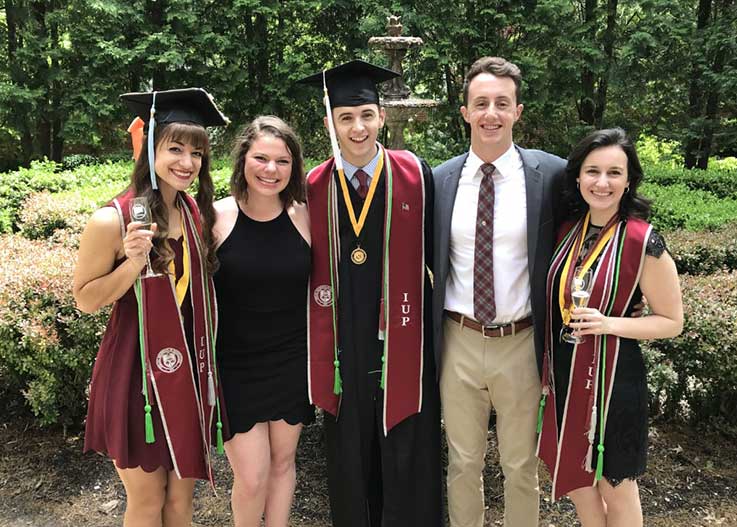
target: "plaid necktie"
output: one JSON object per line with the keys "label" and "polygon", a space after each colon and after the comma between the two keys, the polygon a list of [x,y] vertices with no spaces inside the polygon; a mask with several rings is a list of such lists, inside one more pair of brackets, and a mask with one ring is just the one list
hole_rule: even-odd
{"label": "plaid necktie", "polygon": [[360,168],[354,173],[354,177],[358,181],[359,185],[357,189],[359,196],[363,199],[365,199],[368,193],[368,174]]}
{"label": "plaid necktie", "polygon": [[474,262],[474,285],[473,298],[475,319],[486,326],[492,323],[496,315],[493,270],[493,226],[494,204],[494,182],[492,176],[495,170],[494,164],[486,163],[479,167],[483,174],[478,197],[478,205],[475,235]]}

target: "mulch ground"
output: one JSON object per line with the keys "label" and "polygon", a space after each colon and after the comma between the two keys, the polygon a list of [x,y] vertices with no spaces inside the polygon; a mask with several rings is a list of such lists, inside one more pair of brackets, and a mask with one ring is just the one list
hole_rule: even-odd
{"label": "mulch ground", "polygon": [[[35,428],[27,417],[13,417],[0,424],[0,527],[108,527],[121,525],[125,502],[125,494],[110,461],[96,453],[82,454],[82,433],[64,433],[60,430]],[[651,428],[648,473],[639,481],[646,525],[656,527],[737,526],[737,443],[722,436],[696,432],[676,425],[655,423]],[[323,455],[322,429],[319,422],[304,429],[298,453],[298,480],[291,526],[296,527],[326,527],[330,525]],[[198,527],[231,525],[228,490],[232,480],[225,456],[216,456],[217,496],[205,484],[197,483],[194,524]],[[492,430],[489,434],[489,452],[486,472],[487,526],[502,525],[503,490],[494,434]],[[565,527],[578,525],[572,504],[566,499],[551,504],[549,478],[541,466],[543,492],[540,526],[545,527]]]}

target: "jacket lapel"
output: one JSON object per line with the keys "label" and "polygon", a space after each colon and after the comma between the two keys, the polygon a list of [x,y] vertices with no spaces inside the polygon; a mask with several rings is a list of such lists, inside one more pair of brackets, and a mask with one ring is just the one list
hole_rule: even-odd
{"label": "jacket lapel", "polygon": [[449,268],[449,253],[450,235],[452,216],[460,177],[467,158],[467,154],[460,158],[456,164],[449,171],[448,176],[443,181],[442,188],[436,190],[442,197],[439,209],[435,214],[439,214],[439,223],[437,226],[440,234],[439,243],[440,241],[439,254],[442,255],[443,270],[439,270],[444,273],[443,279],[446,276]]}
{"label": "jacket lapel", "polygon": [[530,280],[534,277],[536,260],[535,259],[538,242],[539,227],[543,193],[542,174],[538,169],[539,163],[533,156],[529,155],[525,149],[518,148],[522,160],[525,179],[527,214],[528,265]]}

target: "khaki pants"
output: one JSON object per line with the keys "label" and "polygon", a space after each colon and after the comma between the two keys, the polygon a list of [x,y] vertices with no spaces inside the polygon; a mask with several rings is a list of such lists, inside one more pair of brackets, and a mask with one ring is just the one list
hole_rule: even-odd
{"label": "khaki pants", "polygon": [[485,461],[489,415],[493,405],[497,415],[496,426],[501,464],[504,475],[505,527],[537,527],[539,516],[539,493],[536,452],[536,425],[541,386],[536,364],[532,328],[527,328],[512,336],[485,338],[480,333],[468,328],[461,328],[460,324],[446,317],[444,324],[444,341],[440,381],[441,400],[448,445],[449,464],[447,478],[449,514],[451,527],[482,527],[484,518],[483,470]]}

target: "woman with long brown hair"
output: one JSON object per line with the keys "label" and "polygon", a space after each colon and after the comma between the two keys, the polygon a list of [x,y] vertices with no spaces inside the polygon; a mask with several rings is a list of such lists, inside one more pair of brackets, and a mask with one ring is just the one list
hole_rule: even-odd
{"label": "woman with long brown hair", "polygon": [[231,196],[217,202],[215,230],[220,266],[214,278],[221,320],[217,346],[224,395],[232,438],[224,444],[234,475],[231,500],[235,527],[259,527],[263,515],[266,527],[287,527],[296,482],[295,455],[302,426],[314,420],[314,410],[308,401],[307,378],[307,287],[311,263],[309,221],[305,199],[305,176],[300,142],[295,132],[282,120],[274,116],[260,116],[253,120],[236,139],[233,152],[234,164],[230,182]]}
{"label": "woman with long brown hair", "polygon": [[[547,308],[542,397],[539,415],[539,455],[550,469],[554,499],[565,494],[574,502],[582,527],[643,526],[637,479],[646,472],[648,425],[646,371],[638,340],[673,337],[681,333],[683,321],[682,299],[676,268],[663,239],[647,221],[650,215],[650,202],[637,193],[644,174],[632,142],[621,128],[593,131],[577,145],[569,156],[562,196],[568,216],[558,230],[558,241],[547,279]],[[640,317],[631,317],[644,294],[648,299],[650,314]]]}
{"label": "woman with long brown hair", "polygon": [[[188,526],[191,522],[194,479],[213,479],[209,455],[211,441],[222,449],[224,415],[220,407],[214,344],[216,316],[212,275],[216,265],[211,228],[214,222],[213,185],[209,170],[210,150],[205,126],[220,126],[227,122],[204,89],[190,89],[130,94],[121,97],[140,118],[150,118],[144,139],[133,146],[143,146],[133,171],[129,188],[93,214],[81,237],[72,290],[79,309],[89,313],[113,303],[113,309],[92,373],[84,448],[110,455],[126,490],[127,506],[124,521],[125,527]],[[195,199],[185,192],[197,180],[200,185]]]}

